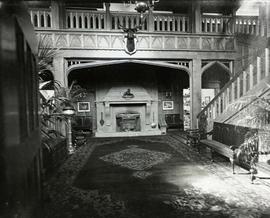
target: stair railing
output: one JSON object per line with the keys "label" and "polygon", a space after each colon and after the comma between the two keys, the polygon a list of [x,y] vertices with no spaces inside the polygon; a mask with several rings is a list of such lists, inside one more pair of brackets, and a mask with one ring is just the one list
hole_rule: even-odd
{"label": "stair railing", "polygon": [[269,53],[269,48],[265,48],[261,55],[257,56],[255,61],[249,65],[246,69],[237,73],[220,91],[201,112],[197,116],[200,127],[200,122],[207,122],[207,125],[202,125],[207,127],[206,131],[212,130],[213,125],[213,121],[221,115],[228,107],[230,105],[234,102],[239,99],[243,96],[249,91],[257,84],[265,78],[269,76],[269,64],[270,60]]}

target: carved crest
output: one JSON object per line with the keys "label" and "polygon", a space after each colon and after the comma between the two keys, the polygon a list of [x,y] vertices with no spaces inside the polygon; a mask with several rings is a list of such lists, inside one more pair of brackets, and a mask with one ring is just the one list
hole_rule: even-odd
{"label": "carved crest", "polygon": [[127,92],[126,90],[122,96],[124,98],[134,98],[134,94],[132,93],[131,93],[130,89],[127,89]]}
{"label": "carved crest", "polygon": [[133,28],[125,28],[120,25],[119,27],[123,30],[126,34],[124,38],[125,48],[126,53],[128,53],[130,55],[134,54],[137,50],[137,40],[138,42],[136,35],[135,35],[140,28],[141,27],[137,26]]}

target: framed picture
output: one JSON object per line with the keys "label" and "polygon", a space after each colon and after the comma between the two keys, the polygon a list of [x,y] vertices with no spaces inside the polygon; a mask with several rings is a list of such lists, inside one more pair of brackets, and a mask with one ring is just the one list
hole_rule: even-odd
{"label": "framed picture", "polygon": [[90,112],[90,102],[77,102],[77,106],[78,112]]}
{"label": "framed picture", "polygon": [[174,108],[174,102],[172,101],[163,101],[163,110],[173,110]]}

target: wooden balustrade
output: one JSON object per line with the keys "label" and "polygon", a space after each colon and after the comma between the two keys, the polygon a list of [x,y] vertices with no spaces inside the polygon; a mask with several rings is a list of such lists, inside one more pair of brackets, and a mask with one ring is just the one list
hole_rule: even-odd
{"label": "wooden balustrade", "polygon": [[32,23],[35,28],[51,28],[52,26],[52,17],[50,9],[30,9],[30,14]]}
{"label": "wooden balustrade", "polygon": [[233,18],[228,16],[219,16],[207,15],[203,15],[202,18],[202,24],[201,29],[203,33],[225,33],[227,34],[232,33],[232,24]]}
{"label": "wooden balustrade", "polygon": [[249,17],[241,16],[237,16],[235,20],[235,32],[238,33],[253,34],[258,35],[259,33],[259,21],[257,16],[247,16]]}
{"label": "wooden balustrade", "polygon": [[[228,107],[231,104],[240,98],[266,77],[269,76],[269,65],[270,59],[269,52],[269,48],[265,48],[264,52],[261,56],[256,58],[253,63],[249,65],[247,69],[236,74],[220,91],[212,100],[198,115],[199,120],[202,115],[207,116],[208,126],[208,130],[210,129],[214,119],[215,119],[225,111]],[[211,114],[211,116],[208,115]]]}
{"label": "wooden balustrade", "polygon": [[155,14],[153,15],[154,25],[154,31],[167,32],[189,32],[191,28],[190,27],[189,17],[185,15],[175,14]]}
{"label": "wooden balustrade", "polygon": [[[126,28],[133,28],[139,25],[140,19],[139,14],[137,13],[116,12],[106,13],[106,11],[96,11],[77,9],[66,9],[65,22],[67,29],[94,30],[119,30],[119,24]],[[201,32],[211,34],[231,34],[236,33],[260,36],[267,36],[267,20],[260,19],[256,16],[238,16],[234,17],[230,16],[210,15],[202,15],[201,20]],[[185,33],[191,31],[191,23],[188,15],[182,14],[149,13],[144,16],[142,30],[144,31],[167,32],[181,32]],[[52,13],[50,9],[39,8],[33,9],[33,8],[29,10],[32,22],[35,28],[41,28],[45,29],[52,28]]]}
{"label": "wooden balustrade", "polygon": [[260,19],[259,20],[258,16],[236,16],[235,21],[235,33],[246,34],[258,36],[267,36],[267,29],[266,20]]}
{"label": "wooden balustrade", "polygon": [[[140,24],[140,15],[137,13],[112,13],[111,16],[111,22],[110,20],[111,25],[111,29],[116,30],[121,29],[120,26],[120,25],[125,28],[134,28]],[[144,17],[143,21],[142,30],[146,31],[147,29],[148,31],[148,21],[146,17]]]}
{"label": "wooden balustrade", "polygon": [[106,29],[106,16],[105,12],[101,11],[97,11],[81,10],[73,10],[70,9],[66,10],[66,28],[71,29],[85,29],[90,30],[88,29],[95,30],[102,30]]}

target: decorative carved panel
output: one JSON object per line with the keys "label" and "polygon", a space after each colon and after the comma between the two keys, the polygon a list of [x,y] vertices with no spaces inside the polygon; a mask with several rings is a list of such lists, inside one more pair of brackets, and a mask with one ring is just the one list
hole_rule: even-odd
{"label": "decorative carved panel", "polygon": [[96,36],[94,35],[84,35],[83,37],[84,43],[84,47],[86,47],[95,48],[96,46]]}
{"label": "decorative carved panel", "polygon": [[112,48],[116,48],[120,49],[124,48],[124,36],[120,35],[121,36],[117,35],[116,36],[112,36],[111,38],[112,42],[111,41],[112,45]]}
{"label": "decorative carved panel", "polygon": [[81,36],[79,35],[72,35],[71,33],[70,38],[70,47],[82,47],[81,42]]}
{"label": "decorative carved panel", "polygon": [[56,34],[55,36],[56,40],[56,44],[55,42],[56,47],[68,47],[67,38],[66,39],[67,35],[65,34]]}
{"label": "decorative carved panel", "polygon": [[217,50],[224,50],[225,49],[224,46],[224,39],[222,38],[214,38],[214,49]]}
{"label": "decorative carved panel", "polygon": [[188,43],[188,38],[184,37],[178,37],[178,42],[177,47],[181,49],[182,48],[183,49],[187,49],[188,45],[187,41]]}
{"label": "decorative carved panel", "polygon": [[175,49],[175,37],[166,37],[165,40],[165,49]]}
{"label": "decorative carved panel", "polygon": [[209,50],[211,50],[211,45],[212,41],[211,38],[202,38],[202,49]]}
{"label": "decorative carved panel", "polygon": [[108,35],[98,35],[97,40],[97,44],[99,48],[110,48],[110,36]]}
{"label": "decorative carved panel", "polygon": [[43,43],[42,47],[43,46],[47,47],[45,46],[53,47],[53,41],[52,34],[47,34],[48,33],[44,34],[40,34],[40,40],[42,40],[42,45]]}
{"label": "decorative carved panel", "polygon": [[229,38],[225,39],[225,49],[228,50],[233,50],[234,48],[234,40],[232,38]]}
{"label": "decorative carved panel", "polygon": [[143,36],[139,36],[138,39],[138,48],[144,48],[145,49],[150,47],[149,37]]}
{"label": "decorative carved panel", "polygon": [[199,38],[190,38],[190,48],[193,49],[199,49]]}
{"label": "decorative carved panel", "polygon": [[162,49],[163,45],[162,47],[163,42],[162,37],[158,36],[154,36],[153,38],[152,36],[152,43],[151,47],[154,48],[158,49]]}

